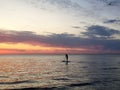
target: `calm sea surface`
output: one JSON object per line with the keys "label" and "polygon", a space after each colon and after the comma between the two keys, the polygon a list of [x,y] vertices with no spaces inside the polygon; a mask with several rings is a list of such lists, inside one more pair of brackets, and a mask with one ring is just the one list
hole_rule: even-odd
{"label": "calm sea surface", "polygon": [[70,61],[68,64],[64,62],[62,62],[65,58],[64,59],[64,55],[0,55],[0,89],[15,89],[30,88],[38,90],[86,90],[120,90],[120,55],[69,55],[69,59]]}

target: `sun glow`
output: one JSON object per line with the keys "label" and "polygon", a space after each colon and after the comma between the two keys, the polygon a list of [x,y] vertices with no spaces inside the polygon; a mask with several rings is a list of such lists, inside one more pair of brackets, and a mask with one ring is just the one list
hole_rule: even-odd
{"label": "sun glow", "polygon": [[78,48],[72,48],[58,47],[43,46],[38,45],[40,46],[37,45],[35,46],[27,44],[19,43],[15,44],[11,43],[0,43],[0,54],[54,54],[67,53],[71,53],[72,52],[73,53],[77,51],[79,52],[82,51],[82,52],[87,50],[86,49]]}
{"label": "sun glow", "polygon": [[16,44],[8,43],[0,43],[0,48],[7,49],[17,49],[30,50],[37,50],[42,49],[40,50],[44,49],[42,50],[46,49],[50,49],[51,48],[47,48],[42,46],[36,46],[38,45],[35,46],[27,44],[20,43]]}
{"label": "sun glow", "polygon": [[0,54],[13,54],[22,53],[26,54],[31,53],[54,53],[56,51],[64,51],[64,48],[51,47],[41,46],[40,45],[38,46],[39,45],[34,46],[32,45],[20,43],[16,44],[8,43],[0,43]]}

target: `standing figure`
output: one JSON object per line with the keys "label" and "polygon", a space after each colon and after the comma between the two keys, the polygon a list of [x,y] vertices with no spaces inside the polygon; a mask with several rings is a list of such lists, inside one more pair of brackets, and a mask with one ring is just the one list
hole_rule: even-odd
{"label": "standing figure", "polygon": [[65,54],[66,60],[67,63],[68,61],[68,54]]}

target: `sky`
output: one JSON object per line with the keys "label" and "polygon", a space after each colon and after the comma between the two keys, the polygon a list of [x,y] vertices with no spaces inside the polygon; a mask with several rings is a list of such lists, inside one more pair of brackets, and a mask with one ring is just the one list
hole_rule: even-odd
{"label": "sky", "polygon": [[62,54],[66,53],[73,54],[104,54],[109,53],[116,54],[120,54],[120,11],[119,13],[120,5],[120,0],[11,0],[0,0],[0,54],[55,54]]}

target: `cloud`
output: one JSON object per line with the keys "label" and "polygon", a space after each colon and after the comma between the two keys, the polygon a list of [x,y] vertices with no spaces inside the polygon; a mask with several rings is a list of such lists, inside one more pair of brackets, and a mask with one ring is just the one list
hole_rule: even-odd
{"label": "cloud", "polygon": [[72,26],[72,28],[78,29],[82,28],[79,26]]}
{"label": "cloud", "polygon": [[77,47],[78,48],[87,48],[91,49],[89,48],[94,49],[107,49],[116,50],[120,50],[120,40],[108,40],[104,39],[102,40],[94,38],[95,39],[90,38],[86,38],[76,37],[75,35],[71,34],[52,34],[51,36],[50,34],[49,40],[52,41],[48,43],[50,43],[58,46],[63,46],[73,48]]}
{"label": "cloud", "polygon": [[120,1],[118,0],[99,0],[105,3],[107,4],[105,5],[112,6],[119,6],[120,5]]}
{"label": "cloud", "polygon": [[[77,48],[82,48],[90,50],[99,50],[106,51],[108,50],[112,52],[113,51],[120,51],[120,40],[116,39],[118,40],[112,39],[106,39],[90,38],[84,38],[77,36],[76,36],[73,34],[64,33],[60,34],[53,33],[48,35],[39,35],[33,32],[27,31],[12,31],[0,30],[0,42],[3,43],[25,43],[33,45],[40,45],[54,47],[55,47],[74,48],[72,49]],[[92,30],[94,31],[89,31],[87,32],[90,33],[91,35],[91,33],[103,36],[110,36],[117,32],[117,31],[112,30],[108,30],[111,32],[107,33],[105,28],[105,32],[103,27],[102,26],[103,31],[102,33],[96,30],[91,29],[97,26],[91,26],[91,28],[90,27],[87,29]],[[100,28],[97,30],[101,30]],[[96,27],[98,28],[98,26]]]}
{"label": "cloud", "polygon": [[120,34],[120,31],[119,30],[111,29],[107,27],[96,25],[91,25],[93,26],[88,27],[87,31],[82,33],[83,34],[89,37],[90,38],[102,38],[106,39],[104,38],[109,39],[113,37],[113,35],[118,34]]}
{"label": "cloud", "polygon": [[68,1],[64,0],[48,0],[50,1],[47,0],[47,2],[50,2],[48,3],[53,4],[60,7],[65,8],[81,8],[79,4],[78,3],[71,0],[66,0]]}
{"label": "cloud", "polygon": [[109,23],[107,24],[116,23],[120,23],[120,20],[112,19],[110,20],[104,21],[104,23]]}
{"label": "cloud", "polygon": [[107,5],[112,6],[119,6],[120,5],[120,1],[118,0],[111,0],[113,1],[109,1],[107,4]]}
{"label": "cloud", "polygon": [[66,9],[64,8],[69,9],[80,9],[81,8],[79,4],[76,2],[74,1],[76,0],[29,0],[29,2],[27,0],[27,3],[31,3],[30,4],[37,8],[42,7],[42,10],[44,7],[44,11],[46,8],[47,10],[49,6],[49,10],[51,8],[53,11],[56,7],[60,9]]}

